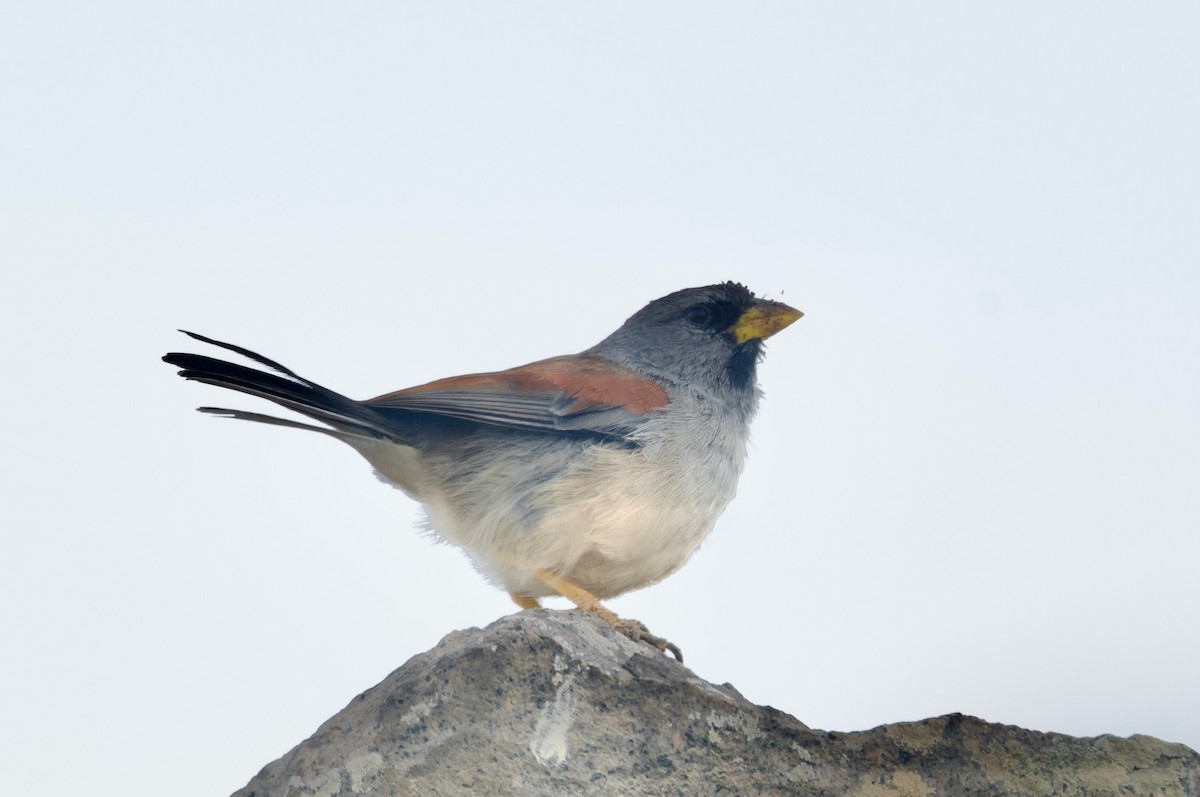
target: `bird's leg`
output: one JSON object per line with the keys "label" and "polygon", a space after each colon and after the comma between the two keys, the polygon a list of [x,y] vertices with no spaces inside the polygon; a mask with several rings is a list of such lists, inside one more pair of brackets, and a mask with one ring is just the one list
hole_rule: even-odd
{"label": "bird's leg", "polygon": [[609,609],[603,606],[593,594],[548,570],[540,570],[535,573],[537,579],[560,595],[575,603],[578,608],[595,616],[632,640],[639,642],[645,642],[663,652],[669,651],[679,662],[683,661],[682,653],[678,646],[650,633],[645,625],[636,620],[621,618]]}
{"label": "bird's leg", "polygon": [[514,603],[522,609],[536,609],[541,607],[540,602],[535,598],[518,595],[510,592],[509,594]]}

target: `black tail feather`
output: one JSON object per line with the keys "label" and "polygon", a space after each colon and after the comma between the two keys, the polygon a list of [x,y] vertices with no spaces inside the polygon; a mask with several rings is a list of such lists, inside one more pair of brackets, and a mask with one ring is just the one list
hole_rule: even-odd
{"label": "black tail feather", "polygon": [[180,332],[194,339],[235,352],[259,363],[303,382],[308,382],[294,372],[277,362],[269,359],[252,351],[236,345],[220,341],[186,330],[180,330]]}
{"label": "black tail feather", "polygon": [[313,431],[339,438],[344,434],[337,430],[263,414],[245,411],[206,406],[197,408],[197,411],[219,417],[225,417],[293,428]]}
{"label": "black tail feather", "polygon": [[[201,355],[186,353],[170,353],[163,357],[164,361],[180,368],[179,375],[185,378],[261,397],[326,423],[340,431],[375,437],[397,438],[395,427],[373,409],[306,379],[280,364],[247,349],[185,331],[192,338],[233,351],[285,375],[281,376],[241,365]],[[220,414],[263,422],[279,422],[283,425],[296,425],[295,423],[251,413],[221,409]],[[201,408],[210,412],[213,408]]]}

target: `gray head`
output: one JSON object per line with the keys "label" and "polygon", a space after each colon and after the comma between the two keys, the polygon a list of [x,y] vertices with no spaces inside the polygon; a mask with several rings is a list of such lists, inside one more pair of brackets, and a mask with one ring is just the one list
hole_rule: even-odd
{"label": "gray head", "polygon": [[705,391],[725,396],[730,392],[753,395],[756,387],[756,365],[763,352],[763,341],[801,317],[801,312],[781,303],[758,298],[740,283],[727,283],[681,290],[652,302],[632,316],[616,332],[586,352],[620,362],[671,383],[691,385]]}

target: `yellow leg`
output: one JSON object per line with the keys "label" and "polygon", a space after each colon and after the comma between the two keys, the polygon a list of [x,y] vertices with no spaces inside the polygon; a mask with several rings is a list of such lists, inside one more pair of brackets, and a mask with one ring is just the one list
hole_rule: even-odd
{"label": "yellow leg", "polygon": [[536,598],[532,598],[509,593],[511,600],[522,609],[535,609],[540,608],[540,603]]}
{"label": "yellow leg", "polygon": [[560,595],[572,601],[580,609],[594,612],[599,615],[608,614],[615,618],[617,616],[601,605],[598,598],[586,590],[548,570],[540,570],[535,573],[537,579]]}
{"label": "yellow leg", "polygon": [[602,605],[593,594],[575,584],[548,570],[538,570],[535,575],[543,584],[574,603],[581,610],[592,614],[632,640],[646,642],[661,651],[670,651],[679,662],[683,661],[681,650],[674,644],[650,633],[645,625],[635,620],[623,619]]}

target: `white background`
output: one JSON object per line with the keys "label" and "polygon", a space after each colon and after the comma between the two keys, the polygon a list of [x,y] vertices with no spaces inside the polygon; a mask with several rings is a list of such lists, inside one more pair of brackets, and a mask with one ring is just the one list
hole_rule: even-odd
{"label": "white background", "polygon": [[356,4],[23,3],[0,24],[0,324],[3,382],[0,733],[5,792],[214,795],[232,792],[362,691],[454,629],[487,623],[515,608],[474,573],[461,554],[419,535],[415,505],[377,482],[353,452],[317,435],[213,419],[191,412],[200,403],[264,410],[263,402],[180,381],[158,357],[191,346],[179,326],[245,345],[353,397],[586,348],[649,300],[679,288],[734,278],[808,315],[772,342],[759,376],[767,393],[739,496],[691,564],[666,582],[611,604],[682,646],[694,671],[823,729],[848,730],[960,711],[994,721],[1079,735],[1147,733],[1200,748],[1200,375],[1200,202],[1200,13],[1194,3]]}

